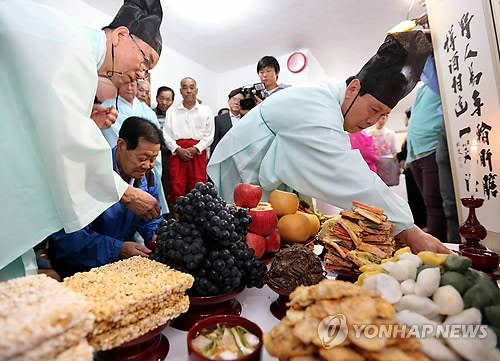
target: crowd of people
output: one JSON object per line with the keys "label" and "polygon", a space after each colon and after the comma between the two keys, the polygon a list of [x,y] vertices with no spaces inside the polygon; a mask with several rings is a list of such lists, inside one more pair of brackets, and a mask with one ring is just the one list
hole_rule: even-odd
{"label": "crowd of people", "polygon": [[[161,86],[156,91],[156,108],[152,109],[149,71],[157,64],[162,48],[160,29],[163,13],[159,0],[127,0],[112,22],[99,32],[69,21],[56,11],[41,5],[20,3],[0,12],[0,29],[13,75],[8,86],[11,92],[3,98],[7,116],[4,169],[11,169],[17,177],[3,177],[3,190],[8,189],[2,218],[10,223],[3,240],[21,239],[14,245],[9,245],[0,257],[0,280],[25,272],[26,259],[34,246],[42,240],[55,270],[63,277],[123,258],[150,255],[148,244],[155,240],[154,230],[162,218],[175,217],[174,203],[200,182],[212,181],[226,202],[232,202],[234,185],[241,182],[261,185],[265,194],[277,188],[295,192],[303,199],[315,198],[347,209],[356,200],[383,208],[394,223],[396,236],[415,250],[448,251],[441,243],[445,238],[428,218],[445,216],[433,189],[437,186],[436,146],[413,135],[432,116],[433,129],[439,132],[441,119],[435,113],[439,100],[430,84],[420,90],[412,112],[407,143],[407,162],[422,194],[427,212],[428,234],[415,225],[410,207],[384,184],[387,163],[397,164],[393,133],[383,127],[393,107],[413,89],[431,52],[430,44],[424,32],[416,31],[388,35],[383,45],[356,75],[344,81],[326,81],[311,85],[291,87],[278,82],[280,67],[276,58],[266,55],[258,61],[256,71],[264,88],[251,95],[243,87],[229,91],[227,105],[216,114],[198,99],[197,80],[187,75],[180,82],[179,92],[182,99],[176,102],[173,87]],[[107,79],[118,91],[110,99],[99,99],[98,77]],[[35,78],[46,91],[35,96],[32,84]],[[37,99],[37,112],[28,111],[32,105],[21,99]],[[26,144],[16,157],[9,156],[18,144]],[[28,69],[39,77],[27,77],[20,69]],[[367,160],[369,168],[358,151],[352,151],[349,139]],[[363,129],[376,125],[372,135],[363,133]],[[32,52],[27,44],[37,44],[35,57]],[[23,17],[9,17],[9,13],[23,13]],[[412,67],[413,71],[403,73],[402,68]],[[413,115],[422,112],[422,121]],[[31,225],[22,224],[29,217]]]}
{"label": "crowd of people", "polygon": [[[119,203],[109,208],[91,223],[79,231],[67,233],[62,229],[48,237],[48,254],[53,268],[60,276],[64,277],[124,258],[137,255],[146,256],[152,252],[146,247],[154,238],[154,231],[161,219],[175,216],[174,206],[178,197],[186,195],[198,182],[207,182],[207,162],[209,155],[213,153],[219,141],[244,114],[239,101],[245,98],[241,88],[232,90],[228,95],[227,112],[221,112],[215,117],[210,108],[198,99],[198,84],[192,77],[185,77],[180,82],[179,92],[183,100],[174,105],[175,91],[169,86],[159,86],[156,96],[156,108],[151,108],[150,84],[148,79],[140,79],[122,85],[115,96],[101,102],[96,98],[96,109],[116,112],[116,120],[102,124],[96,116],[95,121],[112,150],[114,170],[126,181],[154,196],[160,204],[161,216],[150,220],[139,217]],[[265,56],[258,62],[257,73],[265,87],[261,98],[257,95],[254,102],[258,104],[275,92],[289,86],[277,83],[280,68],[276,57]],[[134,171],[140,173],[139,177],[134,176]],[[147,153],[148,145],[152,152]],[[135,156],[139,160],[134,164]]]}

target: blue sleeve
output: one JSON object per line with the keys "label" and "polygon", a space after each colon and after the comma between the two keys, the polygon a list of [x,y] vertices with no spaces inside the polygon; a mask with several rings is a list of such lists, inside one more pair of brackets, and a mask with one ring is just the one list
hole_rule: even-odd
{"label": "blue sleeve", "polygon": [[160,124],[158,118],[153,110],[146,105],[146,109],[145,110],[146,114],[145,118],[154,124],[159,128],[157,129],[161,129]]}
{"label": "blue sleeve", "polygon": [[438,96],[440,96],[439,84],[438,82],[437,73],[433,56],[429,56],[426,61],[424,68],[421,75],[421,79],[424,83],[426,85]]}
{"label": "blue sleeve", "polygon": [[[156,229],[163,218],[161,216],[157,218],[150,221],[146,220],[147,219],[141,217],[141,219],[137,227],[137,231],[141,234],[145,242],[149,242],[152,238]],[[147,188],[147,192],[153,196],[158,202],[160,205],[159,194],[159,189],[158,182],[155,176],[155,182],[154,186]]]}
{"label": "blue sleeve", "polygon": [[117,239],[96,232],[92,230],[92,224],[78,231],[70,233],[66,233],[62,230],[52,235],[56,242],[56,259],[69,260],[69,263],[83,265],[90,267],[95,267],[117,261],[119,258],[119,253],[123,242]]}

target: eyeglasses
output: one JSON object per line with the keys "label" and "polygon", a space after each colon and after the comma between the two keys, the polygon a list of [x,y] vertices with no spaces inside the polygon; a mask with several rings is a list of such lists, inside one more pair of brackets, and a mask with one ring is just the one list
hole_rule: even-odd
{"label": "eyeglasses", "polygon": [[143,57],[143,63],[146,68],[147,69],[143,72],[145,73],[143,79],[145,80],[149,78],[149,70],[151,66],[151,60],[146,56],[144,52],[139,46],[136,41],[131,34],[130,37],[142,55]]}

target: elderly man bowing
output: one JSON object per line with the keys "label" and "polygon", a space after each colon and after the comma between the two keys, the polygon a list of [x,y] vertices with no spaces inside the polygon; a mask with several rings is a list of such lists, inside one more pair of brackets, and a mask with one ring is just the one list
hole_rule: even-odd
{"label": "elderly man bowing", "polygon": [[[146,243],[155,239],[154,232],[161,220],[161,217],[150,220],[135,215],[127,208],[122,203],[118,202],[104,211],[99,217],[84,228],[75,232],[67,233],[62,230],[52,235],[50,240],[49,251],[52,265],[61,277],[67,277],[77,272],[87,271],[91,268],[103,265],[117,260],[134,256],[148,256],[151,250],[133,240],[133,236],[136,231],[140,233]],[[124,181],[136,188],[143,190],[158,200],[160,185],[152,170],[160,151],[160,146],[163,141],[162,133],[156,126],[146,119],[138,117],[129,117],[123,123],[119,132],[119,137],[112,151],[113,158],[112,166]]]}
{"label": "elderly man bowing", "polygon": [[[145,76],[157,63],[161,52],[160,24],[162,19],[162,8],[159,0],[126,0],[111,24],[100,31],[86,28],[55,9],[25,0],[0,2],[0,40],[3,48],[0,64],[6,75],[3,79],[4,91],[0,96],[3,119],[0,126],[2,159],[0,168],[10,173],[0,178],[2,206],[0,213],[0,225],[2,229],[0,263],[0,270],[52,233],[62,228],[69,233],[83,228],[110,206],[120,201],[136,214],[152,219],[159,215],[159,206],[156,199],[149,194],[128,184],[113,170],[111,149],[90,116],[98,81],[98,74],[107,77],[117,87]],[[19,258],[0,274],[0,279],[24,275],[23,262]]]}

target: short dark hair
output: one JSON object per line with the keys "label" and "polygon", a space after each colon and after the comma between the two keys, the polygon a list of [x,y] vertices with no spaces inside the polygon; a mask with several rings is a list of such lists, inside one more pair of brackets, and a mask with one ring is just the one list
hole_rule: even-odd
{"label": "short dark hair", "polygon": [[142,137],[147,141],[154,144],[160,144],[162,147],[164,144],[164,140],[163,135],[160,129],[154,124],[148,120],[140,117],[132,116],[126,119],[123,123],[120,129],[119,134],[119,138],[122,138],[127,144],[127,150],[132,150],[136,148],[138,144],[139,138]]}
{"label": "short dark hair", "polygon": [[405,110],[406,117],[409,119],[411,116],[411,108],[407,108],[409,109]]}
{"label": "short dark hair", "polygon": [[158,88],[156,96],[157,97],[159,96],[161,92],[166,91],[170,91],[172,94],[172,100],[174,100],[175,96],[174,90],[171,88],[167,86],[162,86]]}
{"label": "short dark hair", "polygon": [[235,89],[231,91],[228,95],[228,99],[232,98],[233,97],[238,94],[244,94],[242,93],[242,89],[241,87],[236,89]]}
{"label": "short dark hair", "polygon": [[[363,87],[361,81],[360,82],[360,87],[359,96],[362,96],[366,94],[367,92]],[[350,76],[350,77],[346,79],[346,86],[348,86],[351,82],[352,80],[357,79],[355,76]]]}
{"label": "short dark hair", "polygon": [[278,62],[276,58],[272,56],[263,56],[259,61],[257,65],[257,74],[262,69],[268,66],[269,66],[273,67],[277,75],[280,71],[280,67]]}

